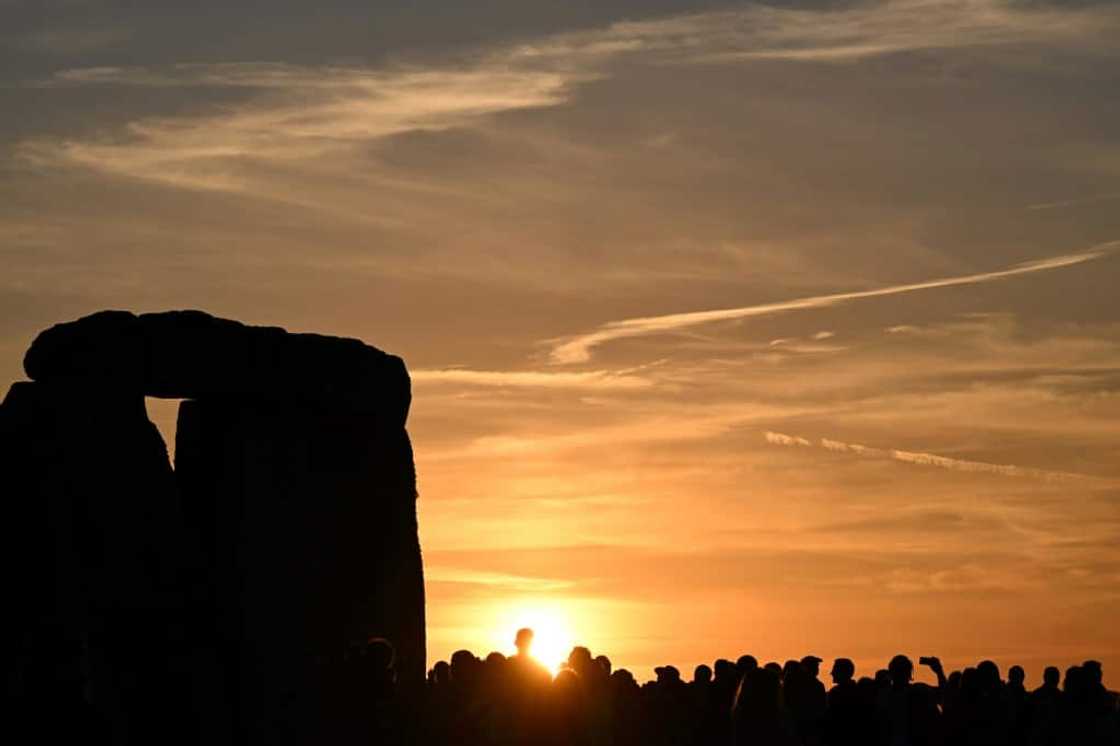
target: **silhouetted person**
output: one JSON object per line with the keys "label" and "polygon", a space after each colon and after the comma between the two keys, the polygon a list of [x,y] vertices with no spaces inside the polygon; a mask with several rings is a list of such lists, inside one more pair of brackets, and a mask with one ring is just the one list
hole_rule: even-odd
{"label": "silhouetted person", "polygon": [[820,743],[821,722],[825,714],[827,699],[825,687],[818,677],[821,658],[810,655],[801,659],[796,667],[792,667],[792,678],[786,681],[786,704],[793,715],[796,730],[800,741],[807,746],[815,746]]}
{"label": "silhouetted person", "polygon": [[512,740],[518,743],[531,743],[545,737],[543,721],[552,680],[551,672],[532,655],[533,631],[527,627],[517,630],[514,641],[517,652],[506,661],[507,689],[503,710],[505,717],[498,727],[503,724],[509,728]]}
{"label": "silhouetted person", "polygon": [[581,646],[575,646],[570,652],[567,661],[567,667],[576,673],[581,677],[585,677],[593,665],[593,659],[588,648]]}
{"label": "silhouetted person", "polygon": [[879,733],[879,743],[884,746],[915,746],[924,742],[922,727],[930,725],[927,721],[933,717],[931,709],[936,710],[936,700],[924,689],[917,689],[912,686],[914,675],[914,663],[903,655],[895,655],[886,668],[890,679],[890,686],[880,690],[876,709]]}
{"label": "silhouetted person", "polygon": [[970,744],[991,744],[991,746],[1002,746],[1010,741],[1010,705],[998,667],[993,661],[985,660],[978,663],[964,699],[965,729],[965,743]]}
{"label": "silhouetted person", "polygon": [[684,745],[689,743],[692,734],[689,690],[681,679],[679,670],[673,664],[654,668],[656,680],[649,693],[650,719],[659,737],[657,742],[663,744]]}
{"label": "silhouetted person", "polygon": [[515,640],[516,654],[509,659],[511,674],[516,681],[518,686],[536,689],[542,689],[548,686],[551,681],[552,677],[547,668],[532,656],[531,651],[535,633],[529,628],[522,628],[516,633]]}
{"label": "silhouetted person", "polygon": [[745,674],[758,668],[759,666],[757,659],[753,655],[745,654],[736,659],[735,667],[740,678],[745,675]]}
{"label": "silhouetted person", "polygon": [[558,746],[584,746],[592,743],[592,735],[587,713],[586,695],[578,673],[574,668],[568,668],[560,671],[553,680],[550,688],[545,735],[541,743],[554,744]]}
{"label": "silhouetted person", "polygon": [[1028,702],[1028,730],[1027,741],[1030,746],[1058,746],[1061,742],[1061,721],[1063,713],[1062,693],[1059,687],[1061,676],[1059,668],[1051,666],[1045,669],[1043,675],[1043,684],[1031,693]]}
{"label": "silhouetted person", "polygon": [[609,687],[611,711],[611,727],[610,731],[611,741],[615,746],[638,746],[643,744],[643,731],[647,724],[643,710],[642,693],[631,672],[626,669],[617,669],[611,673]]}
{"label": "silhouetted person", "polygon": [[705,744],[717,742],[724,735],[720,716],[729,717],[729,710],[720,711],[713,681],[713,670],[704,663],[695,667],[689,689],[690,718],[693,725],[693,744]]}
{"label": "silhouetted person", "polygon": [[1009,742],[1015,744],[1025,743],[1028,725],[1028,706],[1029,694],[1026,689],[1025,684],[1026,677],[1024,669],[1018,665],[1013,665],[1008,670],[1008,680],[1004,688],[1006,701],[1008,705],[1009,725]]}
{"label": "silhouetted person", "polygon": [[783,705],[782,696],[782,682],[777,673],[770,666],[754,671],[744,677],[737,691],[732,713],[733,729],[733,743],[737,746],[793,746],[796,742],[794,731]]}
{"label": "silhouetted person", "polygon": [[830,672],[833,685],[827,696],[827,714],[824,726],[824,742],[830,746],[854,746],[868,742],[870,733],[868,725],[872,709],[866,705],[865,699],[854,679],[855,667],[851,660],[844,658],[838,658],[834,662]]}
{"label": "silhouetted person", "polygon": [[438,661],[433,667],[429,676],[429,682],[436,686],[443,686],[450,684],[451,672],[449,663],[445,661]]}
{"label": "silhouetted person", "polygon": [[736,664],[725,658],[719,658],[713,663],[712,704],[713,709],[721,715],[716,722],[713,738],[717,743],[727,743],[732,737],[730,714],[734,700],[741,678],[741,674]]}

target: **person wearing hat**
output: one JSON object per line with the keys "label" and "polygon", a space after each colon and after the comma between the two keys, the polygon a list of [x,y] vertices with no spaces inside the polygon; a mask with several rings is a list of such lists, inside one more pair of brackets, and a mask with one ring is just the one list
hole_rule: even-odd
{"label": "person wearing hat", "polygon": [[796,717],[798,730],[804,740],[813,743],[818,742],[827,706],[827,694],[824,686],[818,677],[822,659],[814,655],[807,655],[800,660],[800,673],[797,684],[797,694]]}

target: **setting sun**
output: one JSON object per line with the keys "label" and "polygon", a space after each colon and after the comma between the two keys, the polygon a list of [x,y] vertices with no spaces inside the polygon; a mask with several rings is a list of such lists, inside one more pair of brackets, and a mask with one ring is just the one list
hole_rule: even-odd
{"label": "setting sun", "polygon": [[558,670],[575,644],[567,614],[561,608],[548,606],[531,606],[518,609],[510,618],[508,627],[503,635],[505,647],[511,645],[519,629],[526,627],[531,628],[534,633],[531,654],[553,673]]}

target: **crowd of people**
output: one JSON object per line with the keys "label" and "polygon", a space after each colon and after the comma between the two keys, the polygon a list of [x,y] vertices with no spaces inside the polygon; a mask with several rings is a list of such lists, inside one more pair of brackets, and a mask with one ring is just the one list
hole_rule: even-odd
{"label": "crowd of people", "polygon": [[[918,658],[936,683],[914,682],[914,662],[897,654],[885,668],[861,677],[851,659],[837,658],[823,675],[820,657],[761,663],[749,654],[696,667],[687,679],[672,665],[657,667],[655,680],[639,684],[631,673],[585,647],[575,647],[555,676],[532,656],[533,631],[524,628],[515,636],[516,654],[491,653],[482,659],[463,649],[432,667],[423,686],[396,680],[394,647],[379,637],[354,645],[336,658],[317,659],[308,672],[304,697],[283,702],[285,743],[345,746],[1120,746],[1118,696],[1104,687],[1101,663],[1091,660],[1064,670],[1046,667],[1041,684],[1029,688],[1023,667],[1011,666],[1004,676],[992,660],[946,674],[937,657]],[[12,743],[141,743],[147,740],[120,739],[102,712],[84,699],[85,683],[78,667],[62,665],[75,657],[60,649],[54,666],[33,667],[23,683],[24,695],[7,703],[5,722],[19,735]],[[191,736],[182,722],[169,743],[206,743],[206,738]],[[168,690],[154,689],[152,704],[168,699]]]}
{"label": "crowd of people", "polygon": [[481,659],[465,649],[434,665],[428,675],[424,703],[404,727],[411,734],[403,740],[433,744],[619,746],[701,746],[714,745],[809,746],[843,745],[878,746],[1091,746],[1120,744],[1120,718],[1116,694],[1105,689],[1101,664],[1092,660],[1065,670],[1047,667],[1040,685],[1030,690],[1022,667],[1012,665],[1005,681],[997,665],[989,660],[947,675],[937,657],[918,659],[936,678],[937,684],[915,683],[912,659],[900,654],[872,676],[858,676],[852,660],[837,658],[828,670],[829,686],[822,681],[820,657],[760,664],[751,654],[697,666],[687,682],[671,664],[655,669],[656,680],[639,684],[627,669],[614,669],[607,656],[594,656],[586,647],[575,647],[555,677],[531,656],[532,630],[524,629],[516,637],[517,653],[509,657],[494,652]]}

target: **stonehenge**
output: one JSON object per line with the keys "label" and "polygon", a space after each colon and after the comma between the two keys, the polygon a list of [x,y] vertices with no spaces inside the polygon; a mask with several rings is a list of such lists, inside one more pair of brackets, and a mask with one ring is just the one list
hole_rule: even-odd
{"label": "stonehenge", "polygon": [[[410,400],[410,379],[401,359],[355,340],[251,326],[193,311],[142,314],[108,310],[42,331],[25,355],[24,368],[30,380],[13,384],[0,406],[0,469],[4,486],[6,567],[15,604],[7,616],[4,654],[9,690],[32,691],[42,672],[71,671],[111,730],[111,743],[307,743],[320,740],[323,667],[349,646],[377,636],[393,643],[401,690],[422,685],[425,668],[423,576],[415,510],[416,476],[406,423]],[[146,414],[145,397],[180,399],[173,468],[165,444]]]}

